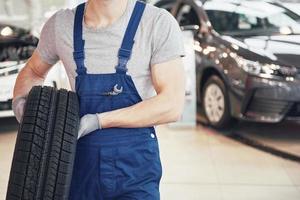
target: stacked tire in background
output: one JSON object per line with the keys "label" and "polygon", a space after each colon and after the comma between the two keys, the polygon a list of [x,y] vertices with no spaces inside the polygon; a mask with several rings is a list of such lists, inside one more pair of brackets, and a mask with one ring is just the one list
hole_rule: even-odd
{"label": "stacked tire in background", "polygon": [[30,92],[27,98],[23,119],[18,132],[10,175],[6,200],[59,200],[68,199],[76,148],[79,120],[79,106],[76,94],[72,92],[64,90],[59,90],[49,87],[35,86]]}

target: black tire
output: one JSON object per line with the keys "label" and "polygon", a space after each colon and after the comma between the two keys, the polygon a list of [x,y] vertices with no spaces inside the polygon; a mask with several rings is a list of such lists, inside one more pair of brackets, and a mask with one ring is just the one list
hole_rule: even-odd
{"label": "black tire", "polygon": [[57,90],[51,87],[45,87],[37,86],[32,88],[28,96],[24,112],[22,123],[20,125],[16,142],[6,198],[8,200],[59,200],[68,199],[76,148],[79,120],[79,106],[76,94],[65,90]]}
{"label": "black tire", "polygon": [[[205,115],[208,121],[209,125],[217,129],[228,129],[232,125],[233,119],[230,113],[230,105],[228,93],[225,86],[224,82],[218,76],[214,75],[212,75],[205,83],[203,88],[202,103]],[[205,95],[207,95],[206,91],[209,86],[211,85],[214,84],[217,86],[218,86],[222,93],[224,98],[224,110],[222,116],[219,121],[214,122],[209,119],[205,103]]]}

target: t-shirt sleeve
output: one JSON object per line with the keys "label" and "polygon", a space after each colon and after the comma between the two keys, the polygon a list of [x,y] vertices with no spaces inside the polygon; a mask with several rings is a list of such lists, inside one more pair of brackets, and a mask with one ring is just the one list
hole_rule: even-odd
{"label": "t-shirt sleeve", "polygon": [[161,9],[160,15],[158,17],[153,27],[152,53],[150,64],[152,65],[168,61],[176,58],[185,56],[182,32],[176,20],[167,10]]}
{"label": "t-shirt sleeve", "polygon": [[55,14],[51,17],[50,17],[43,27],[41,33],[38,45],[36,49],[40,56],[43,61],[51,65],[54,65],[59,59],[56,48],[56,35],[55,26],[56,14]]}

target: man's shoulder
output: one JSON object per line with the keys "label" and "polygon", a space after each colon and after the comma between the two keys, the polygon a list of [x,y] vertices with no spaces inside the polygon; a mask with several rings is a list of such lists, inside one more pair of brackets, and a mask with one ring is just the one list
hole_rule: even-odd
{"label": "man's shoulder", "polygon": [[150,4],[147,4],[145,11],[144,10],[144,15],[147,20],[155,21],[153,22],[155,23],[162,20],[167,22],[174,21],[174,18],[171,13],[170,13],[166,10],[162,8],[160,8]]}
{"label": "man's shoulder", "polygon": [[67,8],[65,9],[61,9],[57,11],[54,15],[54,18],[55,16],[57,22],[61,23],[62,22],[69,22],[74,20],[75,12],[76,8]]}
{"label": "man's shoulder", "polygon": [[67,36],[72,33],[74,23],[75,9],[71,9],[67,8],[69,9],[61,9],[59,10],[49,18],[48,23],[51,23],[51,21],[53,25],[57,36],[63,37]]}
{"label": "man's shoulder", "polygon": [[154,13],[160,13],[162,9],[163,10],[164,9],[155,6],[155,5],[148,3],[146,5],[146,11]]}

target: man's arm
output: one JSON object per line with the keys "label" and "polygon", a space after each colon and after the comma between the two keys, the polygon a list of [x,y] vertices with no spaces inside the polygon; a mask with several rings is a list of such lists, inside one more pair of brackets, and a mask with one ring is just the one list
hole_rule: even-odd
{"label": "man's arm", "polygon": [[185,90],[185,83],[183,63],[181,57],[173,60],[158,64],[152,66],[152,79],[157,95],[149,99],[143,101],[135,105],[125,108],[103,113],[99,114],[98,118],[102,128],[118,127],[127,128],[147,127],[177,121],[180,117],[184,106]]}
{"label": "man's arm", "polygon": [[53,65],[50,65],[46,63],[40,58],[39,53],[35,51],[25,66],[20,72],[18,75],[14,88],[14,99],[21,97],[27,96],[32,87],[38,85],[42,85],[48,72]]}

